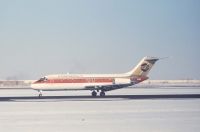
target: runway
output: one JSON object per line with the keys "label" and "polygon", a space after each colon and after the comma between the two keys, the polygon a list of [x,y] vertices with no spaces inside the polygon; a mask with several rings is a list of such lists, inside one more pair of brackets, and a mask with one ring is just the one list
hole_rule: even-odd
{"label": "runway", "polygon": [[56,131],[61,132],[70,131],[81,132],[85,131],[90,132],[125,132],[123,131],[130,132],[136,131],[145,132],[187,132],[189,131],[198,132],[200,128],[200,87],[156,87],[154,88],[127,88],[108,92],[106,97],[90,97],[90,91],[76,91],[44,92],[42,98],[38,98],[38,92],[30,89],[24,89],[18,90],[14,89],[10,90],[4,89],[0,91],[0,130],[6,132],[28,132],[26,131],[37,132],[43,131],[54,132]]}
{"label": "runway", "polygon": [[17,100],[24,101],[22,100],[27,101],[29,100],[42,101],[42,100],[49,101],[47,100],[52,101],[52,98],[55,101],[57,101],[65,99],[65,101],[73,101],[71,100],[78,101],[85,101],[83,100],[91,101],[106,100],[111,101],[117,99],[125,99],[129,100],[146,99],[193,99],[197,98],[196,99],[200,98],[200,94],[167,94],[165,95],[111,95],[103,97],[98,97],[100,96],[95,97],[89,96],[44,96],[40,98],[39,98],[36,96],[31,96],[13,97],[0,97],[0,101],[19,101]]}

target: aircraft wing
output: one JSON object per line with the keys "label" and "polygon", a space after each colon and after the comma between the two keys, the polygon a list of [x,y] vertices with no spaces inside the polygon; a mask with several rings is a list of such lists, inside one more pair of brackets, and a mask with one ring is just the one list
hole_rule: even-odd
{"label": "aircraft wing", "polygon": [[109,91],[122,88],[127,87],[133,85],[133,83],[131,84],[118,84],[108,85],[104,85],[90,86],[86,87],[87,90],[96,90],[99,91],[97,90]]}

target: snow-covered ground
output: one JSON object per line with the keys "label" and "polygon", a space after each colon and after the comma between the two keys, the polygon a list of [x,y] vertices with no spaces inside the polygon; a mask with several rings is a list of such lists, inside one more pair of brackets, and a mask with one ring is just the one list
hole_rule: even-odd
{"label": "snow-covered ground", "polygon": [[[108,97],[112,95],[131,95],[135,96],[150,95],[155,95],[153,98],[124,98],[119,96],[108,98],[89,98],[90,91],[77,91],[69,92],[71,91],[57,92],[44,92],[44,96],[67,96],[62,98],[49,98],[39,99],[35,98],[31,99],[27,99],[22,97],[32,97],[37,96],[37,92],[30,89],[10,90],[4,89],[0,91],[0,131],[5,132],[67,132],[131,132],[135,131],[140,132],[199,132],[200,128],[200,98],[198,97],[184,98],[186,97],[178,98],[168,98],[163,95],[193,95],[193,94],[200,95],[200,87],[168,87],[140,88],[136,88],[128,88],[107,92]],[[161,95],[164,98],[157,98],[156,95]],[[10,100],[6,101],[4,99],[8,97]],[[11,97],[13,97],[20,97],[17,99]]]}

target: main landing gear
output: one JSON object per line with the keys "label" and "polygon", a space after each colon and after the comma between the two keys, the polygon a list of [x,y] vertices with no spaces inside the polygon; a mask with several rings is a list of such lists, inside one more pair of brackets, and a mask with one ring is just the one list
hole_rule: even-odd
{"label": "main landing gear", "polygon": [[103,90],[100,92],[100,96],[103,97],[105,96],[105,92]]}
{"label": "main landing gear", "polygon": [[96,97],[97,96],[97,92],[94,90],[95,91],[91,91],[93,92],[91,93],[93,97]]}
{"label": "main landing gear", "polygon": [[[100,97],[104,97],[105,95],[105,91],[103,90],[101,90],[100,95]],[[91,94],[92,94],[93,97],[96,97],[97,95],[97,93],[94,89]]]}

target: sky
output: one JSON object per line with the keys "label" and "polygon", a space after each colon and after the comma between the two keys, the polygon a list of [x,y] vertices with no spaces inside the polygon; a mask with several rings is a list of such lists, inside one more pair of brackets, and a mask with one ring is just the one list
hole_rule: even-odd
{"label": "sky", "polygon": [[105,0],[15,0],[0,0],[0,79],[37,79],[45,75],[51,74],[66,73],[120,73],[127,72],[133,68],[144,56],[169,57],[168,59],[162,60],[157,63],[149,75],[151,79],[200,79],[200,23],[200,0]]}

